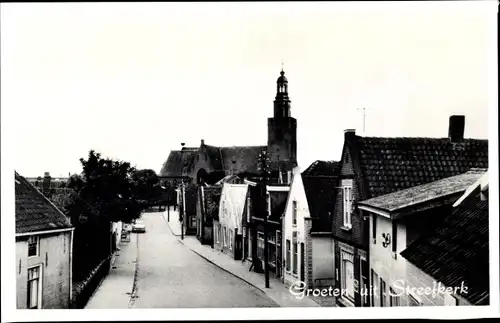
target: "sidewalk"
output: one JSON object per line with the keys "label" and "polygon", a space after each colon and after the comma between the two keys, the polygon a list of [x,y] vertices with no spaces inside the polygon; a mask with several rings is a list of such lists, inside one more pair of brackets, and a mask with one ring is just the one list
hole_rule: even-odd
{"label": "sidewalk", "polygon": [[95,293],[88,302],[85,309],[128,309],[133,287],[138,252],[137,243],[137,234],[130,234],[130,242],[120,242],[119,245],[120,250],[116,252],[112,267],[108,275],[97,289]]}
{"label": "sidewalk", "polygon": [[171,207],[169,213],[167,212],[169,211],[163,211],[162,214],[165,220],[168,224],[174,236],[181,236],[181,224],[179,220],[179,213],[177,208],[176,211],[173,211],[173,207]]}
{"label": "sidewalk", "polygon": [[[250,264],[247,262],[243,263],[240,261],[234,260],[225,254],[213,249],[209,246],[203,245],[193,236],[185,236],[183,240],[179,240],[191,250],[206,260],[229,273],[240,278],[263,292],[281,307],[321,307],[318,303],[306,296],[302,299],[298,299],[288,290],[282,282],[275,278],[270,277],[270,288],[265,288],[265,280],[264,275],[249,270]],[[172,230],[173,234],[177,236],[176,231],[180,229],[178,217],[172,217],[172,210],[170,213],[170,222],[167,222]],[[165,218],[166,220],[166,211]]]}

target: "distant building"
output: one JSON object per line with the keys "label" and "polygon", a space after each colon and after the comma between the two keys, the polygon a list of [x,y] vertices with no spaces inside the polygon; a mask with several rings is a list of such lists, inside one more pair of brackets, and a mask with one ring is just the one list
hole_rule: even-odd
{"label": "distant building", "polygon": [[219,213],[217,219],[213,221],[214,239],[214,248],[228,254],[232,259],[239,260],[243,258],[243,233],[242,224],[248,192],[248,184],[234,184],[224,183],[220,199]]}
{"label": "distant building", "polygon": [[[255,146],[238,146],[220,147],[208,145],[202,139],[199,147],[188,147],[183,143],[181,149],[171,151],[160,172],[159,176],[162,182],[169,181],[175,188],[183,181],[199,185],[206,183],[212,185],[228,175],[236,175],[242,179],[254,179],[260,177],[258,166],[258,157],[264,150],[268,154],[270,161],[271,178],[270,183],[277,183],[279,178],[286,180],[292,170],[297,164],[297,143],[296,138],[297,124],[296,119],[291,116],[291,102],[288,95],[288,81],[283,70],[277,81],[277,91],[274,103],[274,116],[268,119],[268,135],[267,145]],[[191,217],[196,218],[196,211],[187,218],[186,223],[191,223]],[[196,201],[191,201],[194,205],[196,208]],[[228,138],[232,135],[228,134]]]}
{"label": "distant building", "polygon": [[15,206],[16,228],[16,273],[17,309],[66,309],[70,307],[72,296],[72,255],[73,229],[69,219],[42,194],[24,178],[16,173],[15,178]]}
{"label": "distant building", "polygon": [[222,190],[222,185],[217,185],[215,186],[199,186],[198,191],[196,213],[197,211],[197,239],[203,244],[215,245],[213,237],[214,227],[213,225],[214,221],[218,219],[220,201]]}

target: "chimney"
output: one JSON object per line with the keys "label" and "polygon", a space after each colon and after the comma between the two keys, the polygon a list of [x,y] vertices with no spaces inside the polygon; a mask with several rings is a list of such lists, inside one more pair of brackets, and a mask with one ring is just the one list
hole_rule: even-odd
{"label": "chimney", "polygon": [[344,132],[344,136],[346,139],[356,135],[355,129],[345,129]]}
{"label": "chimney", "polygon": [[204,139],[201,139],[201,145],[203,148],[204,144],[205,146]]}
{"label": "chimney", "polygon": [[181,143],[182,148],[180,149],[183,150],[184,150],[185,143]]}
{"label": "chimney", "polygon": [[448,136],[451,140],[452,142],[456,142],[460,141],[464,139],[465,119],[465,115],[452,115],[449,119],[449,132]]}
{"label": "chimney", "polygon": [[50,194],[51,182],[51,177],[49,172],[45,172],[42,184],[42,193],[47,196]]}

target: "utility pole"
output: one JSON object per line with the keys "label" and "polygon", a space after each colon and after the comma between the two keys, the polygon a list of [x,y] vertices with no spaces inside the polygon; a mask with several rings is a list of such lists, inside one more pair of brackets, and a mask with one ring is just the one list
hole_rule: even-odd
{"label": "utility pole", "polygon": [[269,289],[269,275],[268,252],[268,218],[270,210],[268,205],[267,194],[267,182],[269,159],[268,159],[266,151],[262,151],[259,155],[260,166],[260,170],[262,171],[261,191],[261,195],[266,205],[267,212],[265,212],[264,217],[264,260],[265,282],[265,287]]}
{"label": "utility pole", "polygon": [[181,227],[181,240],[185,239],[184,238],[184,222],[186,213],[185,208],[185,184],[183,179],[182,181],[182,202],[182,208]]}

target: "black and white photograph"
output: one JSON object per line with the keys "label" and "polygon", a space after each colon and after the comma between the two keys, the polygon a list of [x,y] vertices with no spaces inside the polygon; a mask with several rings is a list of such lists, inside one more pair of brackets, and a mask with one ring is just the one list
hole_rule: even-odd
{"label": "black and white photograph", "polygon": [[499,316],[498,179],[498,98],[497,1],[185,2],[1,3],[1,163],[2,321],[157,320],[218,319],[479,318]]}

